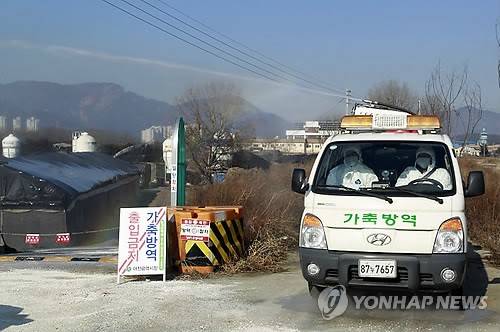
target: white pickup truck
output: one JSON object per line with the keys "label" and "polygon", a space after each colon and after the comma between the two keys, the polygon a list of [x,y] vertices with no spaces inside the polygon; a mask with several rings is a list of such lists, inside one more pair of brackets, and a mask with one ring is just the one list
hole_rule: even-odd
{"label": "white pickup truck", "polygon": [[304,208],[301,224],[299,250],[302,272],[309,285],[309,289],[339,284],[349,287],[401,288],[413,291],[422,290],[446,291],[457,294],[461,289],[466,268],[467,228],[464,198],[484,194],[484,180],[482,172],[474,171],[469,174],[467,184],[462,182],[459,165],[448,136],[441,134],[439,117],[409,114],[368,104],[355,106],[354,115],[346,116],[341,120],[341,133],[331,137],[325,142],[313,165],[311,173],[307,178],[304,169],[295,169],[292,176],[292,190],[305,195]]}

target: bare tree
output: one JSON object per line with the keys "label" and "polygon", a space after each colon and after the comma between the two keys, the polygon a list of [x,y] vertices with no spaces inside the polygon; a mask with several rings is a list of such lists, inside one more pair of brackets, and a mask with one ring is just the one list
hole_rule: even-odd
{"label": "bare tree", "polygon": [[442,105],[440,99],[435,95],[427,92],[421,100],[421,114],[440,115],[442,112]]}
{"label": "bare tree", "polygon": [[240,91],[232,84],[220,82],[214,82],[187,89],[183,95],[177,98],[177,108],[187,121],[186,132],[186,141],[188,156],[190,160],[203,179],[207,182],[212,183],[214,173],[225,170],[228,166],[232,152],[239,146],[239,134],[234,127],[235,116],[242,111],[243,100],[240,96]]}
{"label": "bare tree", "polygon": [[372,88],[368,91],[368,96],[370,100],[376,101],[388,104],[394,106],[403,108],[409,110],[415,110],[417,103],[417,99],[416,95],[412,92],[406,83],[400,83],[394,80],[390,80],[388,81],[384,81],[377,84]]}
{"label": "bare tree", "polygon": [[464,149],[467,142],[474,134],[477,126],[483,115],[482,98],[481,87],[476,81],[470,85],[467,85],[463,92],[464,98],[465,109],[464,114],[457,114],[463,126],[464,130],[464,137],[460,153],[461,155]]}
{"label": "bare tree", "polygon": [[455,70],[448,73],[443,73],[441,68],[440,61],[433,70],[429,79],[426,83],[425,91],[426,93],[426,100],[429,104],[431,109],[430,112],[440,116],[441,120],[444,125],[444,129],[447,134],[451,136],[452,132],[452,117],[455,110],[455,104],[461,95],[466,85],[468,76],[468,71],[466,65],[461,72]]}

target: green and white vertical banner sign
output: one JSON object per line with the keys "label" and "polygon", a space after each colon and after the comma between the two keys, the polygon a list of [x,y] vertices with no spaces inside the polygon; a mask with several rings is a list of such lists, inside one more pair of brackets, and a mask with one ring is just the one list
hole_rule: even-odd
{"label": "green and white vertical banner sign", "polygon": [[180,206],[185,205],[186,170],[185,143],[185,128],[183,118],[181,118],[177,121],[172,138],[172,160],[171,183],[171,206]]}
{"label": "green and white vertical banner sign", "polygon": [[121,276],[154,275],[163,275],[163,280],[166,281],[167,230],[166,232],[167,222],[167,207],[137,207],[133,208],[120,208],[120,220],[117,281],[119,283]]}

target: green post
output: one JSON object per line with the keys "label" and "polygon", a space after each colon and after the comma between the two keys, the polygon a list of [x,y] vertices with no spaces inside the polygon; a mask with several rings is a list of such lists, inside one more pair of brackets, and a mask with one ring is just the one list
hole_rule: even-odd
{"label": "green post", "polygon": [[177,158],[177,167],[178,171],[177,176],[177,186],[178,184],[177,193],[177,205],[181,206],[185,205],[185,199],[186,193],[185,189],[186,185],[186,162],[185,131],[185,127],[184,122],[182,116],[178,122],[178,135]]}

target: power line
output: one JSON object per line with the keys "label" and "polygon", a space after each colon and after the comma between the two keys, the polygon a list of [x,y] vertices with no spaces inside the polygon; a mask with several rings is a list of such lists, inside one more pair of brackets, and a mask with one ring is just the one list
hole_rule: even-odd
{"label": "power line", "polygon": [[[137,15],[126,9],[107,0],[99,0],[138,20],[148,25],[153,27],[158,30],[181,41],[218,58],[224,61],[234,65],[238,67],[261,77],[265,79],[281,85],[283,83],[274,78],[236,62],[226,57],[216,53],[215,52],[177,35],[156,24],[151,22],[144,18]],[[332,93],[328,93],[323,91],[310,89],[310,88],[299,85],[295,82],[286,79],[286,81],[290,82],[298,88],[312,91],[318,93],[322,93],[327,94],[338,97],[342,97],[344,96]],[[149,15],[161,21],[164,21],[153,16],[155,15],[150,14]],[[135,6],[131,5],[132,7],[137,8],[143,12],[146,12]],[[124,0],[120,1],[128,3],[128,2]],[[207,45],[212,46],[208,42]],[[257,65],[256,67],[260,69]]]}
{"label": "power line", "polygon": [[[195,18],[175,7],[163,0],[156,0],[164,5],[180,14],[210,31],[256,54],[267,60],[272,62],[282,67],[308,78],[319,82],[323,84],[330,85],[330,83],[326,82],[315,77],[302,71],[298,70],[275,59],[271,57],[267,56],[261,52],[221,32],[213,28],[199,20]],[[337,91],[344,92],[344,90],[339,88],[331,87],[331,89]]]}
{"label": "power line", "polygon": [[[312,81],[295,74],[289,71],[281,69],[281,68],[266,61],[261,60],[261,59],[230,44],[192,25],[170,13],[165,11],[151,3],[145,0],[139,0],[142,2],[177,21],[206,36],[211,39],[216,41],[248,57],[280,72],[312,85],[326,90],[338,92],[339,91],[344,91],[344,90],[333,88]],[[165,4],[162,0],[161,2]]]}
{"label": "power line", "polygon": [[230,63],[238,67],[253,73],[266,79],[279,83],[277,80],[259,72],[253,70],[233,61],[222,56],[198,45],[184,38],[178,36],[166,30],[161,27],[142,18],[134,14],[127,10],[112,3],[107,0],[99,0],[104,2],[117,9],[136,19],[153,27],[169,35],[190,45],[212,55],[222,60]]}
{"label": "power line", "polygon": [[288,82],[295,83],[286,77],[266,69],[259,66],[238,56],[233,54],[202,39],[166,21],[159,17],[154,15],[130,2],[126,0],[119,0],[153,18],[190,37],[206,45],[215,49],[220,52],[237,60],[253,67],[266,73],[277,77],[283,80]]}

